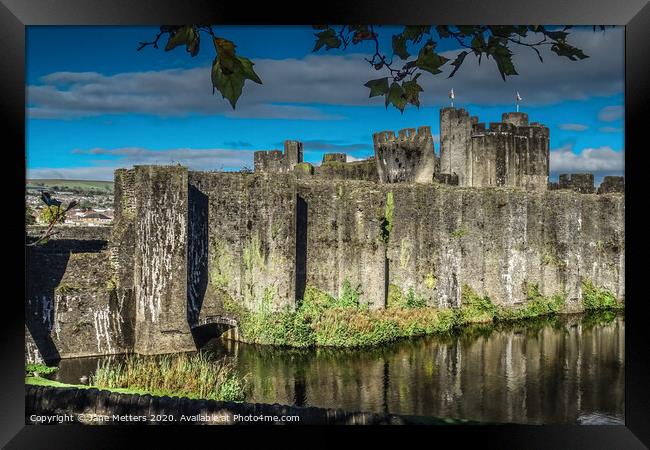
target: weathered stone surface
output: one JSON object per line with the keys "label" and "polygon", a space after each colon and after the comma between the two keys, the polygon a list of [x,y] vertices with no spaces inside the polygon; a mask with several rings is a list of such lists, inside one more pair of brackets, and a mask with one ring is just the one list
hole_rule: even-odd
{"label": "weathered stone surface", "polygon": [[134,263],[135,333],[134,350],[143,354],[173,352],[191,350],[195,348],[187,318],[187,243],[188,221],[188,168],[177,166],[135,166],[135,181],[137,193],[135,227],[136,239]]}
{"label": "weathered stone surface", "polygon": [[558,189],[569,189],[581,193],[590,194],[595,192],[594,181],[594,175],[590,173],[579,173],[577,174],[560,174],[559,176]]}
{"label": "weathered stone surface", "polygon": [[304,214],[305,238],[304,258],[306,262],[305,274],[305,283],[337,297],[342,293],[343,284],[347,280],[353,288],[361,287],[360,301],[376,308],[384,307],[386,286],[384,269],[385,259],[385,245],[382,239],[382,223],[387,194],[380,189],[378,184],[358,181],[318,182],[299,182],[297,188],[299,197],[305,204]]}
{"label": "weathered stone surface", "polygon": [[279,150],[261,151],[254,152],[254,168],[255,172],[266,173],[282,173],[291,172],[296,165],[303,162],[303,145],[300,141],[286,140],[284,143],[284,153]]}
{"label": "weathered stone surface", "polygon": [[470,116],[464,109],[444,108],[440,111],[441,148],[441,173],[457,174],[460,186],[483,187],[506,186],[522,188],[528,190],[547,190],[549,163],[549,129],[537,123],[528,124],[528,114],[519,112],[503,113],[502,122],[491,123],[487,130],[484,123],[478,123],[478,118]]}
{"label": "weathered stone surface", "polygon": [[[146,354],[193,350],[206,333],[238,333],[223,304],[228,300],[255,311],[265,308],[275,311],[295,308],[309,285],[339,297],[346,283],[361,292],[360,300],[374,308],[385,307],[390,289],[422,298],[431,306],[458,307],[461,303],[460,293],[464,284],[498,304],[513,306],[526,301],[525,286],[536,283],[543,295],[565,293],[572,311],[581,311],[581,280],[586,278],[624,300],[624,182],[622,177],[606,177],[595,196],[592,174],[561,175],[558,184],[548,183],[548,128],[527,121],[526,113],[508,113],[487,128],[464,110],[446,108],[441,111],[441,149],[439,171],[429,127],[375,134],[376,158],[347,163],[342,154],[330,154],[318,168],[302,162],[302,145],[296,141],[285,141],[285,151],[256,156],[256,173],[196,172],[180,166],[140,166],[115,172],[115,218],[113,227],[65,227],[45,245],[27,248],[26,355],[28,362],[67,357],[133,351]],[[44,231],[35,227],[27,230],[28,243]]]}
{"label": "weathered stone surface", "polygon": [[346,154],[342,153],[327,153],[323,155],[322,163],[333,162],[338,162],[345,163],[347,160]]}
{"label": "weathered stone surface", "polygon": [[296,178],[289,174],[251,174],[191,172],[190,185],[207,197],[207,267],[201,270],[206,270],[208,280],[205,298],[202,307],[217,313],[225,296],[252,309],[260,308],[265,298],[273,309],[280,309],[286,306],[292,307],[295,303],[295,228]]}
{"label": "weathered stone surface", "polygon": [[620,176],[605,176],[599,187],[597,192],[598,194],[613,193],[624,193],[625,190],[624,177]]}
{"label": "weathered stone surface", "polygon": [[327,180],[358,180],[378,182],[379,178],[374,157],[366,160],[348,162],[330,161],[324,162],[319,166],[314,168],[314,177],[318,179]]}
{"label": "weathered stone surface", "polygon": [[[26,358],[28,362],[53,361],[59,358],[118,353],[123,353],[131,348],[132,329],[131,324],[132,310],[130,305],[117,295],[113,281],[113,272],[110,264],[107,238],[110,234],[110,227],[62,227],[60,233],[44,245],[27,247],[27,287],[25,307],[26,341]],[[30,227],[28,235],[38,235],[43,231]]]}
{"label": "weathered stone surface", "polygon": [[432,135],[429,126],[423,126],[416,129],[412,128],[399,130],[397,139],[392,131],[385,131],[373,134],[375,157],[379,178],[382,183],[410,182],[431,183],[435,172],[436,160]]}

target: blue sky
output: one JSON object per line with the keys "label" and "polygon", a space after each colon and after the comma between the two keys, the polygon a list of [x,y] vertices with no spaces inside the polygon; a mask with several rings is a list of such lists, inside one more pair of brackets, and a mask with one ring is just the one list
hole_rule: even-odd
{"label": "blue sky", "polygon": [[[204,38],[200,54],[193,59],[181,47],[169,52],[147,48],[137,52],[138,42],[152,39],[158,29],[137,27],[27,27],[27,165],[29,178],[112,179],[113,169],[138,164],[179,162],[199,170],[232,170],[252,165],[252,151],[279,148],[285,138],[304,141],[306,162],[319,163],[324,152],[342,151],[357,159],[372,156],[372,132],[430,125],[435,136],[439,131],[439,108],[448,105],[447,93],[452,86],[456,94],[456,106],[467,108],[483,122],[499,121],[502,112],[513,110],[516,90],[525,98],[520,109],[529,113],[530,120],[544,123],[551,129],[551,174],[591,171],[598,176],[623,173],[624,136],[623,132],[624,36],[622,28],[593,33],[591,28],[573,28],[570,40],[591,57],[576,63],[547,52],[542,64],[530,49],[517,47],[514,59],[519,75],[502,82],[493,62],[484,60],[480,67],[470,54],[454,78],[447,79],[448,69],[436,77],[425,72],[420,79],[424,88],[419,109],[408,107],[403,114],[394,108],[385,109],[382,98],[370,98],[363,82],[386,75],[373,69],[362,59],[373,50],[368,43],[349,49],[313,52],[314,38],[312,27],[282,26],[216,26],[216,34],[235,41],[238,53],[252,59],[264,85],[247,84],[234,112],[218,92],[213,96],[208,70],[215,53],[211,43]],[[382,47],[390,49],[390,37],[401,27],[381,27]],[[450,41],[442,40],[437,51],[452,57],[460,50]]]}

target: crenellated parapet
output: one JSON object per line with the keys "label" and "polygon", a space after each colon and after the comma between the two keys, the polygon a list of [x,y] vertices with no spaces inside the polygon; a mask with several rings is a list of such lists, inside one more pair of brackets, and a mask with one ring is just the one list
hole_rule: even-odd
{"label": "crenellated parapet", "polygon": [[411,128],[399,130],[397,137],[393,131],[384,131],[373,134],[373,139],[376,165],[381,183],[411,182],[428,183],[432,182],[435,171],[436,161],[433,139],[429,126],[422,126],[417,129]]}
{"label": "crenellated parapet", "polygon": [[268,173],[284,173],[291,172],[296,165],[303,162],[303,143],[293,140],[286,140],[284,143],[284,152],[277,150],[264,150],[254,152],[254,168],[255,172]]}
{"label": "crenellated parapet", "polygon": [[463,109],[443,108],[440,112],[441,148],[440,162],[440,174],[456,174],[459,186],[477,187],[506,186],[522,188],[528,190],[545,190],[548,186],[550,129],[536,122],[528,124],[528,114],[520,112],[503,113],[501,122],[483,123]]}
{"label": "crenellated parapet", "polygon": [[625,190],[624,176],[605,176],[596,190],[594,183],[594,174],[590,173],[575,173],[573,174],[560,174],[557,182],[548,182],[548,190],[568,190],[584,194],[624,194]]}
{"label": "crenellated parapet", "polygon": [[615,193],[619,193],[623,194],[625,191],[625,184],[623,176],[605,176],[598,189],[597,193],[600,194]]}
{"label": "crenellated parapet", "polygon": [[560,174],[557,189],[561,189],[572,190],[576,192],[590,194],[596,192],[594,185],[594,175],[591,173],[575,173],[573,174]]}

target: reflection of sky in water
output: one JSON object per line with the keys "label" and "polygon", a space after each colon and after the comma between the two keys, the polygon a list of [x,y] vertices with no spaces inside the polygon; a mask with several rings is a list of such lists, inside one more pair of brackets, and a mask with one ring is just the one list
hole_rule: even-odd
{"label": "reflection of sky in water", "polygon": [[[404,341],[373,349],[356,350],[334,349],[293,350],[247,345],[234,342],[217,343],[210,346],[216,357],[229,356],[235,358],[241,373],[250,373],[252,389],[248,400],[254,402],[289,404],[404,414],[448,417],[497,422],[536,423],[623,424],[624,410],[624,317],[606,318],[574,316],[519,325],[500,326],[495,329],[484,327],[472,328],[454,337],[427,337]],[[97,357],[62,361],[58,378],[70,382],[78,382],[79,377],[97,369]]]}

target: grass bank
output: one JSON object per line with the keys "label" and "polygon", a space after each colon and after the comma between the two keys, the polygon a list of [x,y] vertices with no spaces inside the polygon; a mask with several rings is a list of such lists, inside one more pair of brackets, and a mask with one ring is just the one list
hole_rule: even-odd
{"label": "grass bank", "polygon": [[215,362],[203,353],[187,354],[178,354],[147,357],[136,355],[128,355],[122,362],[108,362],[101,364],[89,383],[97,388],[116,389],[127,389],[159,395],[177,396],[225,401],[244,401],[246,394],[246,380],[237,374],[232,364],[224,362]]}
{"label": "grass bank", "polygon": [[194,354],[178,354],[146,357],[137,355],[129,355],[122,361],[107,361],[100,365],[96,372],[89,380],[89,385],[74,385],[62,383],[46,378],[57,369],[41,365],[26,365],[26,384],[61,387],[96,388],[122,393],[139,394],[149,394],[159,396],[182,397],[223,401],[245,401],[248,380],[238,375],[232,363],[216,362],[203,353]]}
{"label": "grass bank", "polygon": [[[345,281],[340,298],[336,298],[310,286],[306,288],[304,298],[296,310],[273,311],[271,307],[272,298],[266,295],[259,310],[255,312],[246,309],[229,298],[224,303],[225,309],[237,318],[239,325],[239,337],[243,342],[270,345],[301,347],[319,346],[328,347],[354,347],[378,345],[402,338],[431,334],[445,334],[467,325],[525,320],[566,312],[566,295],[558,294],[548,297],[542,295],[537,285],[526,285],[526,301],[520,306],[507,308],[496,304],[487,296],[480,296],[467,286],[463,286],[461,308],[441,309],[426,306],[425,302],[413,295],[412,291],[405,295],[389,291],[388,308],[372,310],[359,302],[360,292]],[[613,310],[623,308],[610,291],[596,287],[586,279],[582,286],[584,311]]]}

